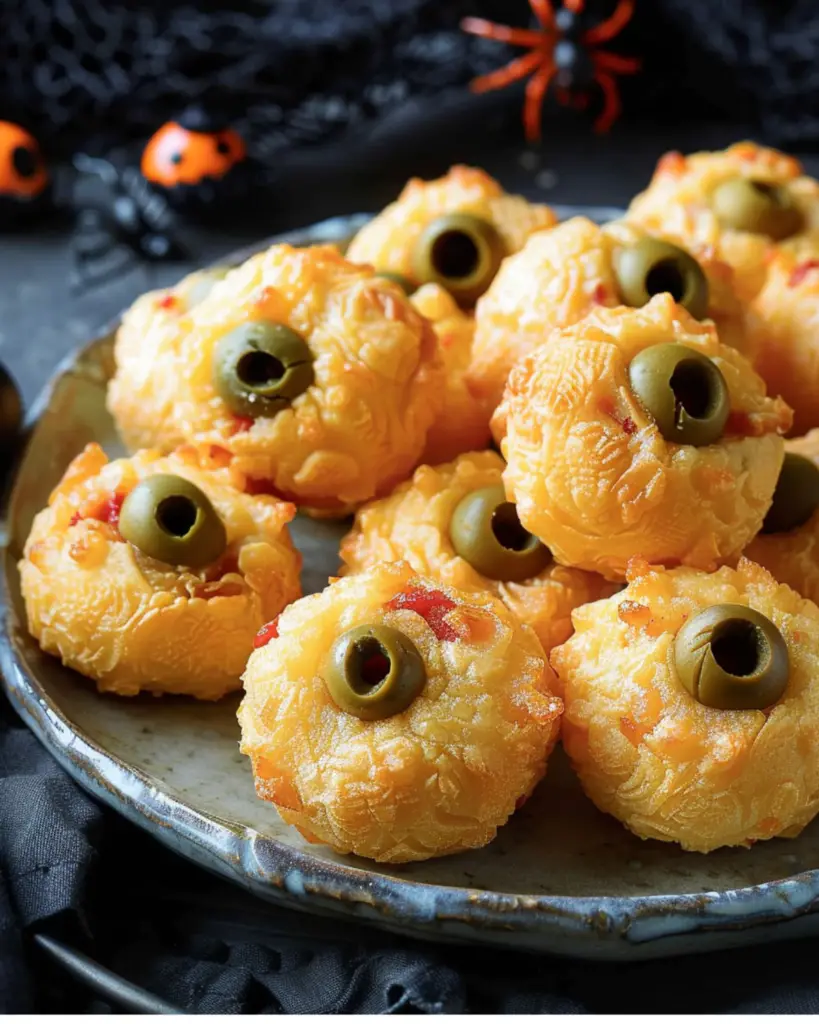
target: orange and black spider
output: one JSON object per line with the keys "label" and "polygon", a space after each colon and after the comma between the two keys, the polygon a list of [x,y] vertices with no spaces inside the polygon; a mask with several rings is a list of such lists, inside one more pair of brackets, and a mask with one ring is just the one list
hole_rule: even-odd
{"label": "orange and black spider", "polygon": [[581,89],[580,102],[585,102],[585,87],[595,81],[603,93],[603,109],[594,124],[596,132],[607,131],[619,115],[621,107],[616,75],[633,74],[639,69],[639,61],[600,49],[600,45],[614,38],[622,31],[633,15],[635,0],[619,0],[612,14],[605,20],[588,28],[581,26],[585,0],[564,0],[564,6],[555,11],[550,0],[528,0],[541,28],[525,29],[501,25],[481,18],[467,17],[461,23],[462,29],[468,33],[510,44],[529,48],[530,52],[494,72],[478,77],[471,82],[471,90],[480,93],[503,87],[532,74],[527,84],[523,119],[527,139],[534,141],[540,137],[541,107],[548,88],[554,81],[558,101],[565,106]]}

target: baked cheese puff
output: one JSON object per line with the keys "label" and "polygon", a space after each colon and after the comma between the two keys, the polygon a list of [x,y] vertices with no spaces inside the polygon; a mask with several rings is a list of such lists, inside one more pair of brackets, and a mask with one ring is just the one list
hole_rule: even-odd
{"label": "baked cheese puff", "polygon": [[672,151],[661,158],[648,188],[632,201],[626,217],[652,231],[662,232],[691,244],[712,248],[716,257],[729,263],[735,270],[738,294],[745,302],[753,298],[765,281],[767,259],[777,247],[796,250],[819,249],[819,183],[804,175],[800,162],[787,154],[746,141],[735,144],[723,151],[694,153],[688,156]]}
{"label": "baked cheese puff", "polygon": [[165,458],[155,451],[140,451],[132,457],[109,462],[99,445],[91,444],[73,460],[45,508],[35,518],[19,567],[29,629],[44,651],[60,657],[64,664],[95,680],[100,691],[132,696],[140,692],[184,694],[211,701],[238,687],[257,629],[299,596],[300,557],[291,542],[286,524],[294,517],[295,507],[269,496],[252,496],[235,490],[219,454],[187,447]]}
{"label": "baked cheese puff", "polygon": [[819,426],[819,276],[819,238],[817,238],[816,258],[799,258],[792,252],[779,252],[770,262],[766,282],[751,306],[756,340],[756,370],[765,379],[770,394],[781,394],[794,411],[794,434],[801,435]]}
{"label": "baked cheese puff", "polygon": [[284,820],[313,842],[383,862],[407,862],[455,853],[487,844],[541,778],[558,733],[561,702],[554,694],[555,679],[536,637],[489,594],[466,593],[419,575],[406,563],[382,564],[331,583],[324,591],[295,602],[261,636],[243,677],[246,694],[239,711],[242,751],[251,758],[258,796],[275,804]]}
{"label": "baked cheese puff", "polygon": [[681,564],[709,570],[736,557],[759,530],[772,496],[785,451],[781,434],[790,427],[791,412],[781,399],[767,398],[764,385],[743,355],[719,341],[714,324],[696,320],[664,293],[640,308],[599,309],[575,326],[554,333],[547,346],[536,350],[516,365],[492,422],[508,464],[503,476],[508,499],[516,503],[521,523],[550,548],[558,562],[597,572],[612,580],[621,579],[632,556],[667,565]]}
{"label": "baked cheese puff", "polygon": [[563,745],[587,794],[600,810],[613,815],[641,838],[675,842],[687,850],[706,852],[725,846],[748,846],[761,839],[796,836],[819,811],[819,609],[753,563],[742,558],[737,569],[723,568],[711,575],[685,567],[667,571],[642,563],[631,568],[628,588],[609,599],[579,609],[574,613],[575,634],[552,654],[552,663],[560,677],[564,692]]}
{"label": "baked cheese puff", "polygon": [[438,338],[445,371],[443,406],[429,431],[421,462],[432,464],[449,461],[464,452],[486,448],[490,441],[489,415],[471,392],[464,377],[470,364],[475,325],[473,316],[461,310],[447,291],[435,283],[422,286],[412,295],[411,302],[418,312],[432,323]]}
{"label": "baked cheese puff", "polygon": [[814,602],[819,603],[819,430],[814,430],[806,436],[786,441],[786,452],[771,506],[764,520],[762,530],[745,550],[749,558],[765,567],[779,580]]}
{"label": "baked cheese puff", "polygon": [[534,630],[547,653],[571,635],[571,613],[576,606],[610,595],[616,587],[594,574],[556,564],[548,548],[520,526],[514,505],[506,500],[502,482],[503,460],[493,451],[465,454],[453,462],[435,467],[425,465],[416,470],[413,479],[399,486],[391,496],[365,505],[357,514],[354,525],[340,545],[345,573],[358,573],[380,562],[406,559],[416,571],[464,591],[488,591],[496,595],[521,620]]}
{"label": "baked cheese puff", "polygon": [[[429,429],[441,407],[444,373],[436,335],[430,324],[414,310],[399,286],[345,260],[332,245],[299,249],[282,243],[254,256],[232,271],[205,299],[179,319],[174,342],[158,344],[150,375],[160,389],[174,393],[166,427],[169,438],[219,446],[230,453],[236,485],[255,491],[264,490],[307,507],[338,515],[404,479],[419,460]],[[127,386],[124,372],[121,389],[109,403],[125,435],[128,429],[116,398]]]}
{"label": "baked cheese puff", "polygon": [[436,283],[446,288],[464,308],[470,308],[491,283],[503,258],[519,250],[531,232],[554,225],[557,217],[548,206],[531,203],[521,196],[506,194],[498,183],[481,169],[455,165],[441,178],[431,181],[411,179],[397,199],[361,229],[350,244],[347,255],[352,261],[371,264],[380,272],[398,276],[408,290],[427,283]]}
{"label": "baked cheese puff", "polygon": [[184,333],[184,315],[209,294],[214,285],[226,276],[228,267],[215,267],[190,273],[173,287],[151,291],[139,297],[125,313],[116,334],[114,348],[115,373],[109,384],[108,401],[126,445],[132,450],[157,446],[172,447],[185,441],[181,434],[170,436],[170,414],[176,391],[175,380],[156,375],[155,363],[162,358],[163,351],[178,345]]}
{"label": "baked cheese puff", "polygon": [[656,294],[668,292],[697,319],[711,318],[719,328],[720,340],[748,354],[749,340],[743,309],[734,291],[732,269],[700,246],[689,251],[657,235],[648,235],[640,227],[619,221],[601,227],[584,217],[575,217],[549,230],[534,233],[517,254],[505,260],[487,293],[480,300],[476,309],[476,333],[467,381],[473,395],[491,411],[499,404],[508,375],[517,360],[547,342],[552,330],[571,326],[598,308],[626,305],[640,308]]}

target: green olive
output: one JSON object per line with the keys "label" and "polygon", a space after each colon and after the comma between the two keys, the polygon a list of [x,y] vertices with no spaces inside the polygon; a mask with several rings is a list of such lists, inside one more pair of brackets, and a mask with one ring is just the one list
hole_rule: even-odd
{"label": "green olive", "polygon": [[217,266],[203,271],[187,295],[186,303],[187,309],[191,309],[207,298],[215,284],[226,277],[231,268],[227,266]]}
{"label": "green olive", "polygon": [[682,445],[703,446],[715,443],[721,436],[730,411],[730,398],[724,377],[714,362],[701,353],[677,343],[662,343],[645,349],[632,359],[628,370],[630,385],[635,396],[655,421],[662,435],[667,441]]}
{"label": "green olive", "polygon": [[655,295],[668,292],[677,303],[685,307],[694,318],[701,319],[706,316],[709,299],[708,283],[700,265],[691,255],[679,247],[655,238],[647,237],[630,246],[624,247],[615,253],[614,270],[621,296],[625,304],[635,307],[642,307]]}
{"label": "green olive", "polygon": [[238,415],[253,417],[273,417],[309,388],[314,382],[313,357],[304,339],[296,332],[284,324],[261,320],[240,325],[219,341],[214,354],[214,382],[216,390],[231,411]]}
{"label": "green olive", "polygon": [[777,702],[785,691],[789,676],[789,655],[786,643],[774,623],[754,609],[740,605],[722,604],[710,607],[688,620],[678,633],[675,641],[674,654],[677,673],[683,685],[693,697],[705,706],[727,710],[765,709]]}
{"label": "green olive", "polygon": [[2,364],[0,364],[0,462],[5,463],[11,456],[20,430],[22,418],[22,402],[18,388],[14,380]]}
{"label": "green olive", "polygon": [[415,286],[411,280],[405,276],[399,273],[387,271],[378,271],[377,276],[390,281],[398,285],[404,292],[408,296],[412,294],[416,290]]}
{"label": "green olive", "polygon": [[225,526],[207,496],[195,485],[186,479],[172,474],[157,474],[143,480],[132,490],[123,503],[119,519],[119,530],[122,537],[145,555],[171,565],[198,568],[214,563],[225,551],[227,542]]}
{"label": "green olive", "polygon": [[426,681],[426,670],[422,656],[410,638],[400,631],[385,625],[366,625],[350,629],[337,638],[331,649],[325,665],[324,679],[331,697],[339,708],[363,720],[370,721],[387,718],[405,711],[422,691]]}
{"label": "green olive", "polygon": [[552,555],[548,548],[520,524],[515,505],[507,500],[502,484],[480,489],[467,494],[457,505],[450,522],[450,538],[455,552],[486,578],[501,581],[522,581],[538,575],[552,562]]}
{"label": "green olive", "polygon": [[450,214],[436,218],[427,225],[415,246],[412,259],[414,276],[421,283],[433,282],[445,287],[461,306],[472,306],[491,284],[506,253],[504,243],[494,226],[483,219],[467,214]]}
{"label": "green olive", "polygon": [[766,235],[774,240],[782,240],[798,232],[802,226],[802,216],[789,191],[786,187],[767,182],[741,177],[736,177],[723,182],[712,193],[711,206],[722,226],[727,228]]}
{"label": "green olive", "polygon": [[786,453],[784,459],[771,504],[762,526],[762,533],[784,533],[799,527],[808,521],[819,506],[819,467],[810,459],[794,453]]}

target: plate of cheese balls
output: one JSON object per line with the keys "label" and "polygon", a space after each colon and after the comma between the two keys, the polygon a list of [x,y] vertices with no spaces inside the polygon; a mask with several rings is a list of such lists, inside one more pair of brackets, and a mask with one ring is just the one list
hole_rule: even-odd
{"label": "plate of cheese balls", "polygon": [[416,934],[594,957],[640,958],[757,942],[819,929],[819,667],[819,188],[790,155],[742,142],[722,152],[666,155],[626,212],[561,211],[512,195],[480,169],[457,166],[433,182],[414,179],[380,214],[339,219],[284,237],[139,298],[116,326],[62,365],[35,412],[5,514],[3,677],[13,705],[80,783],[180,852],[269,899]]}

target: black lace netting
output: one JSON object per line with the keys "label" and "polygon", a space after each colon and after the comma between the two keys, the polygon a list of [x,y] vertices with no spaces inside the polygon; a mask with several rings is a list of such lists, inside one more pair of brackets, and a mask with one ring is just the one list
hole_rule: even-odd
{"label": "black lace netting", "polygon": [[[5,115],[26,121],[56,157],[81,148],[94,151],[144,137],[190,102],[201,102],[234,121],[260,159],[272,165],[283,146],[314,141],[398,107],[408,96],[438,94],[504,62],[516,51],[462,34],[457,23],[466,14],[480,15],[511,24],[525,25],[531,16],[526,0],[243,0],[229,4],[148,0],[114,3],[107,0],[4,0],[0,7],[0,97]],[[643,57],[644,70],[636,80],[623,81],[626,115],[671,118],[717,116],[756,120],[772,141],[813,142],[819,139],[819,7],[811,0],[638,0],[635,20],[612,48]],[[593,21],[613,8],[613,0],[586,0],[587,13]]]}

